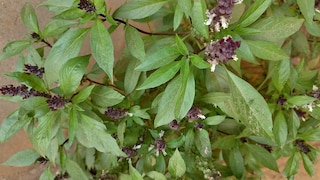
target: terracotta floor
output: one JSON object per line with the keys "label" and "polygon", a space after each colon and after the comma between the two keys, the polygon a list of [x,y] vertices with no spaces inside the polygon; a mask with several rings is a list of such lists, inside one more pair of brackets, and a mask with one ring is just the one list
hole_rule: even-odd
{"label": "terracotta floor", "polygon": [[[26,35],[30,33],[23,25],[20,16],[20,11],[25,2],[30,2],[35,6],[44,0],[0,0],[0,49],[2,49],[6,43],[13,40],[24,39]],[[40,166],[35,166],[24,168],[19,168],[0,166],[0,180],[34,180],[38,179],[39,175],[44,168]],[[0,145],[0,162],[4,161],[16,152],[32,147],[24,132],[20,132],[9,141]],[[13,81],[2,74],[12,70],[14,66],[16,58],[11,58],[0,63],[0,85],[3,85],[13,83]],[[0,99],[0,124],[4,118],[18,106],[13,103],[2,101]],[[39,19],[41,28],[49,21],[50,14],[44,7],[36,9]],[[305,171],[302,169],[296,177],[297,180],[312,180],[320,179],[320,165],[318,162],[315,173],[315,177],[311,178],[307,176]],[[113,37],[115,48],[120,50],[124,47],[123,34],[120,28]],[[268,171],[265,180],[278,180],[285,179],[281,175]],[[108,8],[112,7],[114,10],[123,0],[107,0]],[[283,168],[284,161],[279,161],[279,166]],[[87,44],[82,51],[84,53],[88,51]],[[119,51],[117,51],[115,56],[119,57]]]}

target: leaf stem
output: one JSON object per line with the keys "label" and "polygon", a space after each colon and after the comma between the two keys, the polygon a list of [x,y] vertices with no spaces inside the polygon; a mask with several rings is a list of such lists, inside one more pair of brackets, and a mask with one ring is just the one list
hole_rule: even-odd
{"label": "leaf stem", "polygon": [[[98,82],[98,81],[93,80],[89,78],[85,75],[83,77],[84,82],[85,81],[90,81],[88,82],[92,83],[105,86],[106,84]],[[125,92],[117,87],[113,84],[108,83],[107,86],[110,87],[115,90],[121,94],[125,96],[126,94]]]}

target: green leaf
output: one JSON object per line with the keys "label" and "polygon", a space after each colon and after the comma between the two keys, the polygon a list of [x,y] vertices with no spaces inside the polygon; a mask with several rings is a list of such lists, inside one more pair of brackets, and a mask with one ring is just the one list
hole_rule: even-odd
{"label": "green leaf", "polygon": [[178,26],[179,27],[183,17],[183,11],[179,4],[177,4],[175,9],[173,21],[173,27],[174,31],[177,30]]}
{"label": "green leaf", "polygon": [[125,31],[125,36],[126,44],[129,50],[132,55],[133,56],[138,59],[138,60],[143,61],[145,57],[145,52],[144,43],[140,34],[136,29],[130,26],[126,26]]}
{"label": "green leaf", "polygon": [[85,172],[82,169],[76,162],[72,160],[67,158],[66,161],[66,168],[68,173],[72,178],[73,179],[85,180],[90,179],[86,176]]}
{"label": "green leaf", "polygon": [[191,63],[196,67],[199,69],[206,69],[212,66],[211,65],[210,63],[209,63],[199,56],[195,54],[194,54],[190,56]]}
{"label": "green leaf", "polygon": [[86,14],[86,11],[78,8],[70,8],[72,9],[68,9],[53,17],[55,19],[57,19],[72,20],[80,18]]}
{"label": "green leaf", "polygon": [[241,179],[243,176],[245,172],[244,164],[244,160],[240,152],[238,147],[234,147],[230,152],[228,162],[230,163],[228,164],[232,172],[237,179]]}
{"label": "green leaf", "polygon": [[298,173],[299,165],[299,152],[294,152],[296,153],[292,154],[286,163],[285,167],[283,171],[283,174],[285,177],[289,177],[294,175]]}
{"label": "green leaf", "polygon": [[160,68],[151,74],[143,83],[137,90],[147,89],[156,87],[161,85],[165,83],[174,77],[181,67],[182,61],[174,61],[176,62],[172,62]]}
{"label": "green leaf", "polygon": [[304,20],[292,17],[277,17],[273,16],[271,17],[267,17],[260,20],[252,26],[251,27],[261,32],[248,36],[251,38],[255,40],[268,41],[276,43],[277,41],[282,40],[290,36],[299,30],[302,25]]}
{"label": "green leaf", "polygon": [[92,91],[95,86],[96,85],[92,85],[85,87],[78,92],[80,93],[78,93],[72,98],[72,102],[75,104],[81,103],[82,102],[86,100],[87,100],[90,95]]}
{"label": "green leaf", "polygon": [[135,68],[135,70],[142,71],[147,71],[155,69],[163,66],[168,64],[173,61],[178,57],[180,56],[180,53],[176,46],[169,46],[162,48],[157,51],[153,52],[154,53],[149,54],[145,57],[145,61],[142,62],[139,66]]}
{"label": "green leaf", "polygon": [[113,106],[121,102],[124,98],[125,97],[116,91],[108,87],[104,86],[95,86],[91,94],[92,101],[96,104],[101,107],[106,107]]}
{"label": "green leaf", "polygon": [[135,58],[132,58],[129,62],[129,63],[126,69],[124,81],[124,87],[126,94],[128,94],[132,93],[135,89],[139,81],[139,78],[141,74],[141,71],[136,71],[135,69],[138,65],[139,64],[139,60]]}
{"label": "green leaf", "polygon": [[189,52],[186,46],[181,38],[176,34],[175,39],[177,46],[177,48],[182,55],[186,55],[190,53]]}
{"label": "green leaf", "polygon": [[183,145],[185,141],[185,136],[181,136],[170,140],[166,142],[167,147],[171,149],[176,148],[177,148]]}
{"label": "green leaf", "polygon": [[194,143],[197,149],[198,150],[202,157],[206,158],[210,158],[212,157],[212,153],[211,142],[209,136],[208,131],[204,129],[202,129],[197,131],[196,130]]}
{"label": "green leaf", "polygon": [[31,149],[25,149],[27,150],[23,150],[13,155],[7,160],[5,162],[1,163],[1,165],[10,166],[19,167],[28,166],[35,163],[36,161],[40,156],[35,150]]}
{"label": "green leaf", "polygon": [[[33,119],[34,118],[38,118],[43,116],[49,112],[49,110],[50,110],[47,102],[48,98],[42,97],[30,97],[25,100],[21,106],[20,110],[20,114],[24,112],[24,111],[28,111],[26,113],[27,117],[29,113],[32,114]],[[21,116],[20,118],[20,122],[22,120]]]}
{"label": "green leaf", "polygon": [[297,135],[299,139],[302,139],[306,141],[319,141],[320,137],[320,126],[317,126],[317,127],[310,129],[307,130],[302,133]]}
{"label": "green leaf", "polygon": [[270,5],[271,4],[271,0],[257,0],[249,7],[241,17],[238,23],[239,23],[238,26],[242,27],[246,27],[255,22],[265,11]]}
{"label": "green leaf", "polygon": [[[309,33],[313,36],[320,37],[320,28],[318,24],[313,21],[309,22],[305,22],[304,24],[306,28],[308,33]],[[1,56],[0,59],[1,61]]]}
{"label": "green leaf", "polygon": [[312,177],[314,174],[314,165],[308,156],[309,155],[305,155],[307,154],[300,152],[302,153],[300,153],[302,157],[303,163],[305,169],[309,175],[310,176]]}
{"label": "green leaf", "polygon": [[70,8],[73,5],[74,1],[75,0],[48,0],[43,2],[38,6],[47,6],[49,10],[55,13],[56,14],[57,14],[65,10]]}
{"label": "green leaf", "polygon": [[34,9],[30,3],[26,3],[23,7],[21,11],[21,18],[25,26],[35,33],[39,34],[39,29],[38,20],[35,12]]}
{"label": "green leaf", "polygon": [[97,19],[93,25],[91,29],[90,36],[90,44],[92,52],[92,54],[100,68],[104,70],[112,82],[113,82],[113,74],[114,54],[114,50],[113,43],[110,36],[108,31],[100,19]]}
{"label": "green leaf", "polygon": [[1,61],[10,57],[16,55],[20,53],[24,50],[29,46],[30,46],[31,42],[28,40],[15,40],[17,41],[8,42],[10,43],[6,44],[2,51],[2,54],[0,56],[0,61]]}
{"label": "green leaf", "polygon": [[208,117],[203,121],[205,124],[210,125],[217,125],[224,121],[226,117],[225,115],[215,115],[217,116]]}
{"label": "green leaf", "polygon": [[135,0],[124,4],[118,9],[116,11],[113,16],[115,17],[127,19],[141,19],[149,16],[157,12],[167,1],[168,0]]}
{"label": "green leaf", "polygon": [[193,130],[194,129],[189,129],[186,135],[185,142],[185,146],[184,144],[185,150],[186,151],[187,151],[193,146],[194,142],[195,134]]}
{"label": "green leaf", "polygon": [[176,177],[181,177],[185,174],[186,170],[186,166],[185,162],[180,153],[178,149],[176,149],[174,153],[169,160],[168,166],[168,170],[172,176],[178,178]]}
{"label": "green leaf", "polygon": [[150,115],[146,112],[148,109],[141,109],[141,107],[139,106],[134,106],[130,108],[129,111],[131,113],[135,116],[138,117],[145,119],[150,119]]}
{"label": "green leaf", "polygon": [[45,27],[43,32],[43,36],[46,38],[50,37],[54,37],[60,35],[64,32],[68,30],[71,26],[77,23],[78,22],[63,20],[52,20],[52,21],[48,23]]}
{"label": "green leaf", "polygon": [[284,115],[282,111],[280,111],[276,116],[274,122],[274,126],[273,130],[275,138],[276,141],[281,148],[285,145],[287,139],[288,131],[288,127],[285,116]]}
{"label": "green leaf", "polygon": [[79,142],[83,145],[89,148],[95,147],[98,151],[111,153],[118,156],[126,156],[121,150],[116,142],[116,141],[111,135],[106,132],[106,128],[105,125],[86,115],[82,114],[80,114],[81,121],[80,121],[78,125],[78,129],[76,137]]}
{"label": "green leaf", "polygon": [[19,110],[17,110],[13,112],[4,119],[0,127],[0,141],[1,143],[7,141],[26,125],[30,119],[27,118],[19,119]]}
{"label": "green leaf", "polygon": [[245,144],[250,152],[251,152],[251,154],[257,161],[263,165],[263,166],[275,171],[275,172],[279,172],[278,166],[276,160],[272,155],[272,154],[262,147],[257,145],[247,144]]}
{"label": "green leaf", "polygon": [[124,135],[126,128],[126,123],[125,121],[121,121],[118,126],[117,129],[117,137],[119,141],[121,148],[123,145],[124,139]]}
{"label": "green leaf", "polygon": [[313,17],[315,14],[315,0],[307,0],[309,1],[301,0],[297,0],[297,3],[302,14],[306,20],[306,21],[310,22],[313,21]]}
{"label": "green leaf", "polygon": [[281,49],[276,45],[272,43],[265,41],[257,41],[245,40],[245,41],[251,50],[253,54],[259,58],[267,60],[276,61],[280,60],[287,59],[289,58],[287,54]]}
{"label": "green leaf", "polygon": [[48,55],[44,65],[46,74],[45,74],[47,81],[48,84],[50,85],[57,80],[58,80],[59,76],[59,72],[64,63],[65,63],[70,59],[76,57],[80,51],[84,39],[88,31],[88,29],[74,28],[72,28],[62,35],[58,41],[54,44]]}
{"label": "green leaf", "polygon": [[220,137],[216,140],[215,140],[212,146],[216,148],[218,148],[226,150],[230,149],[234,147],[235,147],[237,140],[237,138],[233,135],[230,135],[226,136]]}
{"label": "green leaf", "polygon": [[39,178],[39,180],[45,180],[54,179],[54,175],[51,173],[50,166],[48,166],[45,171],[44,170]]}
{"label": "green leaf", "polygon": [[191,16],[192,20],[192,24],[196,31],[197,30],[204,38],[208,39],[209,37],[209,33],[208,26],[203,23],[207,20],[205,13],[207,9],[205,2],[206,1],[198,0],[194,0],[194,4],[193,4]]}
{"label": "green leaf", "polygon": [[178,3],[181,8],[186,15],[190,16],[192,12],[191,9],[192,11],[192,0],[178,0]]}
{"label": "green leaf", "polygon": [[155,180],[167,180],[167,179],[163,174],[156,171],[151,171],[147,173],[147,176]]}
{"label": "green leaf", "polygon": [[218,103],[219,107],[225,112],[229,112],[227,114],[243,124],[255,134],[265,136],[263,137],[271,138],[273,137],[272,126],[273,128],[272,120],[272,116],[268,106],[266,102],[263,97],[259,94],[255,88],[254,88],[248,83],[235,75],[229,71],[227,71],[231,92],[231,100],[227,101],[224,103]]}
{"label": "green leaf", "polygon": [[311,103],[316,100],[317,100],[316,98],[308,96],[292,96],[288,98],[287,101],[289,103],[293,105],[300,106],[301,106]]}
{"label": "green leaf", "polygon": [[143,180],[143,178],[141,174],[132,166],[131,160],[129,160],[129,170],[130,176],[132,179],[133,180]]}
{"label": "green leaf", "polygon": [[63,93],[66,97],[70,97],[73,93],[76,89],[77,90],[86,71],[87,66],[88,66],[90,55],[85,55],[87,56],[82,56],[73,58],[67,61],[61,68],[59,74],[60,87]]}
{"label": "green leaf", "polygon": [[72,145],[75,138],[78,130],[78,126],[79,122],[78,123],[79,116],[78,114],[75,106],[73,106],[70,108],[69,115],[69,122],[68,126],[69,124],[68,131],[68,137],[69,139],[68,144]]}
{"label": "green leaf", "polygon": [[208,104],[213,104],[222,103],[226,101],[231,100],[231,97],[229,93],[219,92],[210,92],[212,93],[204,94],[200,99],[201,101]]}
{"label": "green leaf", "polygon": [[279,92],[281,92],[284,86],[287,82],[290,77],[291,73],[291,62],[289,59],[285,59],[283,60],[275,63],[274,73],[272,75],[272,81],[274,85],[278,91]]}
{"label": "green leaf", "polygon": [[32,74],[28,74],[21,72],[14,72],[10,73],[5,74],[19,82],[23,83],[35,89],[36,90],[43,92],[47,92],[46,86],[43,80],[37,76]]}

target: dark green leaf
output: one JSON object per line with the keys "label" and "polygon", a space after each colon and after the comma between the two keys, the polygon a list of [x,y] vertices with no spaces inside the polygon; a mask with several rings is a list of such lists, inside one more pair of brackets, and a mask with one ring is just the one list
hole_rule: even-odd
{"label": "dark green leaf", "polygon": [[124,81],[124,87],[126,94],[128,94],[132,93],[135,89],[138,83],[140,75],[141,75],[141,71],[136,71],[135,69],[138,65],[139,64],[139,60],[135,58],[132,58],[129,62],[129,63],[126,69]]}
{"label": "dark green leaf", "polygon": [[76,24],[77,23],[73,21],[59,20],[52,20],[52,21],[48,23],[45,27],[43,33],[43,35],[45,38],[50,37],[54,37],[60,35],[64,32],[68,30],[72,25]]}
{"label": "dark green leaf", "polygon": [[247,144],[246,145],[251,153],[251,154],[257,161],[263,165],[263,166],[275,171],[275,172],[279,172],[278,166],[276,160],[272,155],[272,154],[262,147],[257,145]]}
{"label": "dark green leaf", "polygon": [[192,24],[196,31],[197,30],[205,39],[209,38],[209,33],[208,26],[204,23],[207,19],[205,13],[207,9],[205,2],[206,1],[198,0],[194,0],[194,4],[193,4],[191,16],[192,20]]}
{"label": "dark green leaf", "polygon": [[86,115],[82,114],[80,114],[81,120],[78,126],[78,130],[76,136],[78,141],[85,146],[89,148],[95,147],[98,151],[103,152],[108,152],[118,156],[126,156],[121,150],[116,142],[116,141],[111,135],[106,132],[106,128],[105,125]]}
{"label": "dark green leaf", "polygon": [[209,136],[208,132],[204,129],[196,131],[195,135],[195,139],[194,143],[197,149],[201,155],[203,157],[207,158],[211,158],[212,154],[211,142]]}
{"label": "dark green leaf", "polygon": [[25,26],[31,30],[32,31],[39,34],[39,29],[38,20],[35,12],[34,9],[30,3],[26,3],[23,7],[21,11],[21,18]]}
{"label": "dark green leaf", "polygon": [[213,147],[222,149],[227,150],[232,148],[235,147],[237,139],[236,138],[234,135],[229,135],[227,136],[221,137],[214,141],[213,145],[212,145]]}
{"label": "dark green leaf", "polygon": [[217,125],[224,121],[226,117],[225,115],[215,115],[217,116],[207,117],[204,121],[204,123],[208,125]]}
{"label": "dark green leaf", "polygon": [[29,86],[30,86],[36,90],[43,92],[47,92],[46,86],[43,80],[44,79],[39,78],[39,77],[32,74],[28,74],[21,72],[14,72],[12,73],[7,73],[6,75],[14,79],[19,82],[23,83]]}
{"label": "dark green leaf", "polygon": [[77,19],[85,15],[86,13],[86,11],[78,8],[70,8],[72,9],[68,9],[53,17],[54,19],[58,19],[71,20]]}
{"label": "dark green leaf", "polygon": [[78,130],[78,126],[79,122],[78,123],[79,115],[80,114],[78,114],[75,106],[73,106],[70,108],[69,117],[69,122],[68,126],[69,124],[68,135],[69,141],[67,142],[71,145],[72,145],[75,138]]}
{"label": "dark green leaf", "polygon": [[283,171],[283,175],[286,177],[289,177],[294,175],[298,173],[299,165],[299,152],[295,152],[295,153],[291,155],[291,156],[286,163],[285,167]]}
{"label": "dark green leaf", "polygon": [[287,138],[288,131],[288,127],[285,116],[284,115],[282,111],[280,111],[276,116],[274,122],[274,126],[273,130],[275,138],[276,141],[281,148],[285,145]]}
{"label": "dark green leaf", "polygon": [[253,54],[259,58],[267,60],[276,61],[280,60],[287,59],[289,58],[287,54],[281,49],[276,45],[272,43],[265,41],[256,41],[246,40],[245,42],[247,43]]}
{"label": "dark green leaf", "polygon": [[86,175],[84,171],[82,169],[76,162],[72,160],[67,158],[66,161],[66,168],[69,175],[74,179],[88,180],[89,179]]}
{"label": "dark green leaf", "polygon": [[31,149],[27,149],[22,151],[21,151],[12,155],[9,159],[2,163],[1,164],[1,165],[10,166],[19,167],[28,166],[35,163],[36,161],[40,156],[35,150]]}
{"label": "dark green leaf", "polygon": [[174,31],[177,30],[178,26],[179,27],[183,17],[183,11],[179,4],[177,4],[175,9],[173,21],[173,27]]}
{"label": "dark green leaf", "polygon": [[90,44],[92,52],[92,54],[100,68],[104,70],[112,82],[113,82],[113,74],[114,54],[114,50],[113,43],[110,36],[108,31],[100,19],[97,19],[93,25],[91,29],[90,36]]}
{"label": "dark green leaf", "polygon": [[126,26],[125,32],[125,36],[126,44],[129,50],[132,55],[133,56],[138,59],[138,60],[143,61],[145,57],[145,52],[144,43],[140,34],[136,29],[130,26]]}
{"label": "dark green leaf", "polygon": [[107,107],[115,105],[121,102],[124,98],[125,97],[116,91],[108,87],[104,86],[95,86],[91,94],[92,101],[99,106],[103,107]]}
{"label": "dark green leaf", "polygon": [[257,0],[249,7],[241,17],[239,21],[239,22],[238,26],[242,27],[246,27],[255,22],[264,12],[269,6],[271,4],[271,0]]}
{"label": "dark green leaf", "polygon": [[165,83],[174,77],[179,70],[181,66],[182,61],[174,61],[176,62],[172,62],[160,68],[151,74],[143,83],[137,90],[147,89],[159,86]]}
{"label": "dark green leaf", "polygon": [[290,77],[291,73],[291,62],[289,59],[285,59],[283,60],[275,63],[274,73],[272,75],[272,81],[274,85],[278,91],[279,92],[281,92],[284,86],[287,82]]}
{"label": "dark green leaf", "polygon": [[159,49],[158,51],[157,51],[147,55],[145,58],[145,62],[144,60],[139,66],[135,68],[135,70],[142,71],[147,71],[155,69],[163,66],[168,64],[176,59],[176,58],[180,56],[180,52],[178,50],[176,46],[170,46]]}
{"label": "dark green leaf", "polygon": [[319,141],[320,139],[320,126],[317,126],[317,127],[307,130],[302,133],[297,135],[298,137],[298,138],[302,139],[306,141]]}
{"label": "dark green leaf", "polygon": [[16,55],[20,53],[30,45],[32,43],[28,40],[17,40],[15,41],[9,42],[3,49],[2,54],[0,56],[0,61],[1,61],[10,57]]}
{"label": "dark green leaf", "polygon": [[209,63],[199,56],[195,54],[194,54],[190,56],[191,63],[199,69],[206,69],[212,66],[211,65],[210,63]]}
{"label": "dark green leaf", "polygon": [[313,17],[315,14],[315,0],[307,0],[309,1],[301,0],[297,0],[297,3],[301,12],[303,15],[306,21],[310,22],[313,21]]}
{"label": "dark green leaf", "polygon": [[113,16],[116,17],[127,19],[141,19],[149,16],[157,12],[167,1],[168,0],[134,0],[136,1],[131,1],[119,7],[121,8],[117,9]]}
{"label": "dark green leaf", "polygon": [[81,47],[82,47],[82,43],[88,31],[88,29],[75,28],[72,28],[62,35],[58,41],[54,44],[48,55],[44,65],[46,74],[47,83],[50,85],[57,80],[58,80],[59,76],[59,72],[64,63],[65,63],[70,59],[76,57],[80,51]]}
{"label": "dark green leaf", "polygon": [[64,95],[67,97],[71,96],[75,90],[77,90],[86,71],[87,66],[88,66],[90,55],[85,55],[87,56],[82,56],[73,58],[67,61],[61,68],[59,74],[60,87]]}
{"label": "dark green leaf", "polygon": [[81,103],[82,102],[86,100],[87,100],[90,95],[92,91],[95,86],[96,85],[92,85],[85,87],[78,92],[80,93],[78,93],[72,98],[72,102],[75,104]]}
{"label": "dark green leaf", "polygon": [[167,147],[172,149],[174,148],[178,148],[184,144],[185,142],[185,136],[180,136],[180,137],[172,139],[166,142]]}
{"label": "dark green leaf", "polygon": [[302,157],[303,163],[305,169],[309,175],[310,176],[312,177],[314,174],[314,165],[308,156],[309,155],[307,155],[304,153],[300,153]]}
{"label": "dark green leaf", "polygon": [[180,154],[179,150],[177,148],[174,153],[169,160],[168,166],[168,170],[173,177],[181,177],[185,174],[186,170],[186,165],[184,160]]}
{"label": "dark green leaf", "polygon": [[194,129],[189,129],[186,135],[185,142],[185,146],[184,146],[186,151],[187,151],[193,146],[194,142],[195,134],[193,130]]}
{"label": "dark green leaf", "polygon": [[129,162],[129,168],[130,176],[132,179],[133,180],[143,180],[143,178],[141,174],[132,166],[131,159]]}
{"label": "dark green leaf", "polygon": [[238,147],[234,147],[230,152],[228,162],[229,162],[228,166],[229,165],[232,172],[237,179],[241,179],[243,176],[245,172],[244,164],[244,160],[240,152]]}

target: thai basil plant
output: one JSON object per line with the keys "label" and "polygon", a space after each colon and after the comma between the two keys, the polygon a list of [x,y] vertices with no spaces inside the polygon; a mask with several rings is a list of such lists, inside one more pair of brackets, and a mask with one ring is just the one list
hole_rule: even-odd
{"label": "thai basil plant", "polygon": [[[155,179],[258,179],[263,176],[262,168],[269,168],[292,180],[298,171],[300,160],[310,177],[315,173],[313,165],[320,151],[313,146],[320,138],[320,85],[318,71],[320,42],[319,11],[320,2],[313,0],[136,0],[125,2],[117,9],[113,10],[102,0],[47,0],[39,5],[47,7],[53,14],[52,21],[40,28],[35,11],[30,4],[26,4],[21,11],[22,20],[28,30],[26,39],[9,42],[3,49],[0,61],[16,55],[17,61],[15,70],[5,74],[18,82],[14,84],[3,84],[0,89],[2,99],[19,103],[19,108],[6,117],[0,128],[0,142],[5,142],[22,129],[27,133],[34,148],[18,152],[1,165],[26,166],[33,164],[45,164],[46,168],[39,179]],[[113,42],[110,36],[117,28],[124,31],[126,45],[119,59],[115,59]],[[78,55],[86,38],[90,44],[90,54]],[[276,162],[281,157],[288,157],[285,168],[279,168]],[[132,24],[143,23],[150,29],[144,30]]]}

